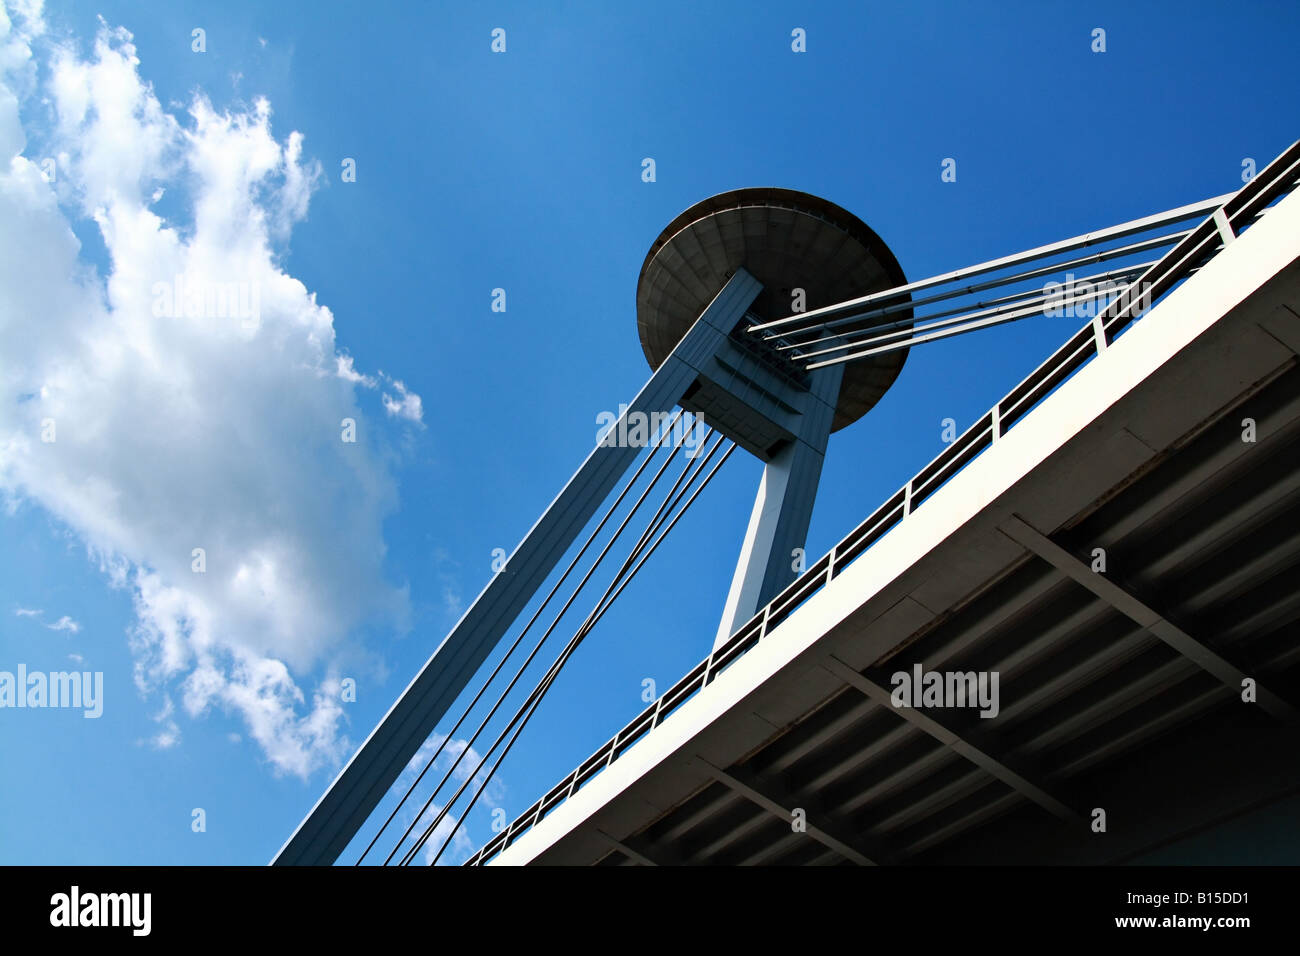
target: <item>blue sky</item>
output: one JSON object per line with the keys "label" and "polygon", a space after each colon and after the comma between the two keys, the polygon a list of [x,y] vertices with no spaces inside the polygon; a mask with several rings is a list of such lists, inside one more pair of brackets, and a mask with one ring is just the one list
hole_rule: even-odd
{"label": "blue sky", "polygon": [[[11,5],[0,48],[0,253],[0,668],[103,671],[105,712],[0,710],[0,863],[259,863],[268,860],[488,578],[493,548],[512,548],[592,447],[598,413],[631,399],[649,374],[635,332],[635,282],[648,245],[680,210],[723,189],[770,184],[821,194],[864,219],[914,279],[1239,188],[1243,158],[1263,165],[1295,139],[1297,7],[1286,3],[936,4],[439,4],[47,2],[42,12]],[[511,818],[640,710],[643,678],[665,689],[709,650],[758,477],[760,464],[739,452],[578,654],[503,769],[490,801]],[[967,426],[1074,331],[1077,319],[1040,319],[913,351],[897,384],[870,416],[833,437],[807,547],[820,555],[939,451],[942,418]],[[222,333],[160,331],[127,280],[170,277],[176,261],[211,271],[238,258],[273,276],[255,359]],[[148,103],[158,113],[129,112],[137,134],[120,139],[76,104]],[[61,409],[59,454],[48,458],[30,436],[46,402]],[[362,437],[348,459],[319,434],[351,409]],[[203,585],[191,573],[190,545],[211,539]],[[32,172],[49,155],[61,172],[45,192]],[[468,823],[473,845],[490,835],[486,805]],[[355,678],[358,700],[337,705],[337,680]],[[807,30],[807,53],[790,51],[792,28]],[[957,159],[957,182],[940,182],[943,158]],[[507,312],[491,312],[491,289],[507,290]],[[641,182],[642,158],[655,158],[657,182]],[[1106,53],[1091,52],[1093,28],[1106,29]],[[489,50],[495,27],[506,29],[506,53]],[[355,159],[356,182],[341,181],[343,159]],[[192,29],[205,29],[206,51],[192,51]]]}

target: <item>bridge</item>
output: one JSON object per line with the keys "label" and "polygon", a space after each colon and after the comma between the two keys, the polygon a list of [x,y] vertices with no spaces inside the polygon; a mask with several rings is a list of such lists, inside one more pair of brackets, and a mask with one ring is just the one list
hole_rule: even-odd
{"label": "bridge", "polygon": [[[654,374],[624,414],[673,409],[714,424],[701,455],[688,459],[599,598],[477,764],[457,772],[467,745],[395,842],[385,835],[436,759],[436,752],[360,855],[393,842],[384,862],[436,861],[572,653],[737,447],[765,461],[764,475],[712,653],[468,859],[468,864],[716,864],[1091,863],[1149,859],[1296,799],[1300,769],[1295,763],[1300,551],[1300,288],[1300,144],[1294,145],[1237,192],[912,283],[873,232],[834,205],[782,190],[739,190],[691,208],[651,247],[637,297],[643,344]],[[666,423],[644,449],[601,443],[279,853],[276,863],[333,863],[455,703],[474,694],[446,738],[477,724],[471,744],[492,720],[680,451]],[[788,556],[806,532],[827,435],[868,411],[917,345],[1077,307],[1089,320],[1030,375],[820,559],[795,576]],[[967,707],[897,705],[898,674],[996,675],[996,716]],[[524,636],[564,586],[573,592],[533,651],[506,681]],[[490,674],[481,665],[545,582],[555,584]],[[799,280],[815,307],[793,311],[783,301]],[[594,527],[595,515],[626,473],[632,475]],[[591,532],[558,579],[554,569]]]}

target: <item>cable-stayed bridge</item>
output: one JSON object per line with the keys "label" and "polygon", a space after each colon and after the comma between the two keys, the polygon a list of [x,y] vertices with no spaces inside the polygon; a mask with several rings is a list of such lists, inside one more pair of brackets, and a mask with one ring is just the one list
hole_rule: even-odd
{"label": "cable-stayed bridge", "polygon": [[[1236,192],[911,283],[884,242],[860,220],[826,200],[783,189],[736,189],[689,208],[652,245],[638,284],[638,328],[653,374],[278,854],[277,864],[438,862],[569,659],[738,447],[765,467],[725,607],[709,656],[471,857],[469,863],[689,863],[1110,862],[1136,858],[1300,791],[1294,755],[1300,601],[1300,264],[1299,143]],[[1071,338],[827,554],[798,573],[790,559],[805,539],[829,435],[867,413],[896,379],[911,347],[1045,314],[1087,317]],[[900,707],[896,688],[929,673],[994,680],[997,699],[978,708],[917,698]]]}

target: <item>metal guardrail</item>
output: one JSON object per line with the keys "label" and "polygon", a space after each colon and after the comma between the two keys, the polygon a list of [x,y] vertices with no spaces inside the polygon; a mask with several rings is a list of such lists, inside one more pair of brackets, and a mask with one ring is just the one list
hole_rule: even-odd
{"label": "metal guardrail", "polygon": [[744,625],[592,755],[468,859],[464,865],[481,865],[494,857],[539,822],[767,636],[800,605],[824,587],[957,472],[987,448],[1042,399],[1094,357],[1101,354],[1134,318],[1208,261],[1262,215],[1268,206],[1292,190],[1300,177],[1300,144],[1298,140],[1196,227],[1002,399],[883,504]]}

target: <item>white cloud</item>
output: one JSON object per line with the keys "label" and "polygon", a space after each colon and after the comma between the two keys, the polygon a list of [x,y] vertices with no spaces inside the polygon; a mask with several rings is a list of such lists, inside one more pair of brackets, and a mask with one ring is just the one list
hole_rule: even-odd
{"label": "white cloud", "polygon": [[433,551],[433,560],[435,573],[441,589],[444,612],[451,621],[458,620],[464,608],[464,600],[458,584],[459,577],[456,572],[459,566],[451,557],[445,548],[434,546]]}
{"label": "white cloud", "polygon": [[376,378],[355,371],[352,355],[340,354],[336,357],[336,373],[339,378],[355,384],[360,384],[367,388],[372,389],[377,386]]}
{"label": "white cloud", "polygon": [[175,711],[174,703],[170,695],[164,694],[162,707],[158,713],[152,718],[161,725],[161,729],[146,742],[155,749],[162,750],[170,749],[179,744],[181,737],[180,729],[173,716]]}
{"label": "white cloud", "polygon": [[458,618],[464,608],[464,604],[463,599],[459,591],[454,585],[448,584],[444,584],[442,593],[444,608],[448,616],[452,618]]}
{"label": "white cloud", "polygon": [[382,394],[383,405],[389,415],[404,418],[421,424],[423,413],[421,397],[417,394],[409,392],[402,381],[385,376],[386,380],[392,385],[397,394],[395,399],[386,392]]}
{"label": "white cloud", "polygon": [[[58,631],[66,631],[74,634],[80,632],[82,626],[68,615],[63,615],[53,623],[43,625],[48,629]],[[31,609],[19,607],[15,609],[15,616],[39,619],[45,612],[41,609]]]}
{"label": "white cloud", "polygon": [[[348,749],[335,679],[340,655],[361,653],[346,638],[364,620],[405,628],[408,594],[385,580],[382,522],[396,507],[396,489],[372,430],[359,429],[355,445],[340,441],[341,419],[363,420],[355,387],[371,383],[336,346],[332,314],[302,282],[280,269],[277,248],[307,211],[320,166],[304,159],[302,135],[274,138],[266,99],[241,112],[220,111],[198,94],[181,119],[165,111],[141,76],[129,32],[102,26],[89,58],[42,39],[38,4],[10,18],[0,9],[0,356],[0,498],[40,505],[79,535],[112,584],[132,590],[136,619],[130,634],[140,690],[165,699],[155,746],[174,746],[179,739],[170,694],[196,719],[214,708],[237,715],[275,769],[302,775],[336,763]],[[108,260],[100,269],[87,259],[71,226],[78,217],[93,221]],[[174,289],[243,289],[223,306],[209,298],[159,307]],[[398,400],[382,397],[387,414],[420,421],[421,398],[397,382]],[[187,207],[180,222],[163,218],[153,209],[164,188]],[[50,115],[31,157],[22,118]],[[32,47],[48,59],[48,86],[38,85]],[[233,308],[251,291],[258,307],[255,323]],[[47,183],[36,156],[57,156],[58,176]],[[293,674],[318,674],[315,691],[304,693]],[[204,549],[205,572],[193,571],[196,547]]]}

